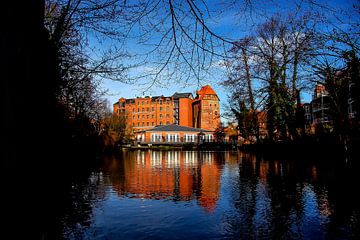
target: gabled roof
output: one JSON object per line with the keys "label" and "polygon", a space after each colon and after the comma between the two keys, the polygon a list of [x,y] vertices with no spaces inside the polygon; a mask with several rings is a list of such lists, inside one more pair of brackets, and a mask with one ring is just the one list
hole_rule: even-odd
{"label": "gabled roof", "polygon": [[153,132],[159,132],[157,131],[166,132],[211,132],[211,131],[198,128],[187,127],[185,126],[180,126],[175,124],[172,124],[168,125],[160,125],[148,130],[144,130],[144,131]]}
{"label": "gabled roof", "polygon": [[208,85],[204,86],[198,91],[197,92],[198,95],[217,95],[213,89]]}
{"label": "gabled roof", "polygon": [[189,98],[193,99],[193,97],[192,93],[181,93],[175,92],[172,97],[175,99],[184,98]]}

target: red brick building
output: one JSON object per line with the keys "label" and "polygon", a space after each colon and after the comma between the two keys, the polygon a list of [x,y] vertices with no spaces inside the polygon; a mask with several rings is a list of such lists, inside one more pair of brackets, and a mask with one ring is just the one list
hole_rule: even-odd
{"label": "red brick building", "polygon": [[166,125],[175,124],[180,126],[200,128],[207,130],[214,131],[220,124],[220,113],[219,98],[213,89],[208,84],[197,91],[195,99],[191,93],[176,93],[171,96],[152,96],[139,97],[131,99],[120,98],[119,101],[113,104],[113,113],[118,115],[122,114],[126,117],[127,126],[132,129],[133,132],[143,131],[159,125]]}
{"label": "red brick building", "polygon": [[174,103],[172,97],[167,97],[161,96],[151,97],[147,96],[145,97],[139,97],[134,99],[130,99],[120,98],[118,102],[113,105],[114,113],[118,115],[123,114],[125,115],[127,126],[132,128],[135,130],[139,130],[148,129],[157,125],[166,125],[174,123]]}
{"label": "red brick building", "polygon": [[192,104],[193,114],[193,127],[200,128],[213,131],[220,126],[220,112],[219,99],[217,95],[212,88],[208,85],[202,87],[198,92],[197,90],[197,95]]}

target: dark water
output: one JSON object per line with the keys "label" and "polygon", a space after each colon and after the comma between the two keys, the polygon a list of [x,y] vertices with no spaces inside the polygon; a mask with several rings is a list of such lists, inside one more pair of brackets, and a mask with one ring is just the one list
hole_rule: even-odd
{"label": "dark water", "polygon": [[239,152],[146,151],[127,151],[118,156],[105,158],[103,165],[81,180],[74,180],[66,193],[64,206],[58,217],[61,234],[66,239],[240,239],[360,239],[359,228],[360,215],[357,178],[345,171],[331,164],[320,164],[307,160],[270,160]]}

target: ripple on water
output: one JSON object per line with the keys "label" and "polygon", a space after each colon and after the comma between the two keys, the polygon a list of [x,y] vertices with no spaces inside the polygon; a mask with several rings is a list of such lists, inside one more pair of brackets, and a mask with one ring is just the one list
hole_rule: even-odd
{"label": "ripple on water", "polygon": [[327,172],[335,169],[322,169],[321,166],[298,164],[290,160],[284,161],[273,161],[242,153],[230,153],[178,151],[170,153],[157,151],[127,152],[122,158],[107,159],[107,163],[89,176],[88,181],[74,182],[70,192],[63,193],[68,195],[65,210],[60,217],[63,225],[63,236],[68,239],[218,239],[324,239],[332,236],[342,239],[359,239],[359,199],[345,188],[340,188],[331,181],[327,181]]}

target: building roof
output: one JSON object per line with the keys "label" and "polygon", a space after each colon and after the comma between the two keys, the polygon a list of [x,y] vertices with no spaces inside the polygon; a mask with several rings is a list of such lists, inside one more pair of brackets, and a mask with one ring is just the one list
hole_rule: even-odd
{"label": "building roof", "polygon": [[198,95],[217,95],[213,89],[208,85],[204,86],[198,91],[197,92]]}
{"label": "building roof", "polygon": [[166,96],[162,95],[160,96],[148,96],[132,98],[124,99],[126,98],[120,98],[119,101],[116,102],[112,105],[119,105],[119,102],[122,100],[126,102],[127,103],[135,103],[135,100],[138,99],[147,100],[151,100],[153,102],[158,100],[159,99],[171,99],[171,96]]}
{"label": "building roof", "polygon": [[175,99],[184,98],[189,98],[193,99],[193,97],[192,93],[181,93],[175,92],[172,97]]}
{"label": "building roof", "polygon": [[148,97],[152,99],[152,101],[155,101],[157,99],[161,99],[170,98],[171,100],[171,97],[170,96],[158,95],[160,96],[156,96]]}
{"label": "building roof", "polygon": [[148,130],[144,130],[144,131],[153,132],[159,132],[157,131],[166,132],[211,132],[211,131],[203,129],[197,128],[188,127],[184,126],[180,126],[175,124],[171,124],[169,125],[162,125],[156,126],[153,128]]}

